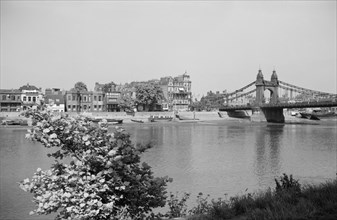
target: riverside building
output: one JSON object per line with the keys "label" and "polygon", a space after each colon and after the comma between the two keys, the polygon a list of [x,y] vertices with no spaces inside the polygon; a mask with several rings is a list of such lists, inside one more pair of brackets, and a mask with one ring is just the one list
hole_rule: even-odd
{"label": "riverside building", "polygon": [[56,88],[51,88],[53,89],[48,88],[46,89],[45,90],[45,94],[44,101],[46,105],[47,103],[47,108],[53,112],[64,112],[65,110],[65,105],[64,94],[60,89]]}
{"label": "riverside building", "polygon": [[20,90],[14,89],[0,89],[0,110],[4,112],[7,112],[20,111],[22,102],[21,99],[22,92]]}
{"label": "riverside building", "polygon": [[69,112],[90,112],[92,109],[92,96],[93,92],[89,91],[78,91],[74,89],[69,90],[71,91],[66,91],[65,97],[65,103],[66,111]]}
{"label": "riverside building", "polygon": [[192,97],[191,88],[191,82],[190,77],[186,72],[182,75],[180,75],[176,77],[162,77],[159,81],[159,85],[162,89],[167,102],[166,102],[162,104],[163,108],[163,110],[170,110],[185,111],[189,110],[189,105],[190,107]]}
{"label": "riverside building", "polygon": [[31,85],[30,86],[28,82],[27,85],[22,86],[18,89],[21,91],[22,109],[25,110],[34,106],[40,105],[44,100],[43,94],[41,90],[41,88],[37,88],[36,86]]}

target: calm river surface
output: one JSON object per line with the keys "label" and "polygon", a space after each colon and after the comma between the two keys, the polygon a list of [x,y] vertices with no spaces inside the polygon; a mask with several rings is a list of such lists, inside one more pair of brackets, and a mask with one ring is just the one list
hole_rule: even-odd
{"label": "calm river surface", "polygon": [[[146,162],[151,166],[156,176],[170,176],[174,181],[168,185],[168,192],[191,192],[191,200],[195,200],[197,193],[210,194],[211,198],[225,197],[224,193],[230,196],[274,187],[274,178],[278,177],[284,173],[291,174],[302,183],[317,183],[336,178],[336,165],[337,121],[321,121],[317,124],[279,124],[257,123],[241,120],[226,120],[195,123],[176,123],[126,124],[122,126],[129,131],[134,142],[146,144],[151,142],[154,146],[142,156],[142,160]],[[53,216],[28,216],[29,211],[34,209],[31,195],[21,190],[17,183],[26,178],[31,178],[37,168],[48,169],[53,161],[46,156],[48,150],[38,144],[29,141],[24,138],[27,129],[17,128],[0,128],[1,190],[0,219],[53,219]]]}

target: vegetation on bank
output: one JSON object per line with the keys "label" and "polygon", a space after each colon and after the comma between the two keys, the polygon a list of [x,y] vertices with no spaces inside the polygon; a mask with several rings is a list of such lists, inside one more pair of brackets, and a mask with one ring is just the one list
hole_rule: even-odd
{"label": "vegetation on bank", "polygon": [[186,194],[180,199],[174,198],[176,204],[174,217],[183,216],[188,220],[211,220],[234,219],[310,219],[337,219],[337,180],[331,181],[318,185],[309,185],[301,186],[298,181],[293,179],[291,175],[282,174],[284,175],[278,179],[275,179],[276,185],[274,190],[270,189],[264,192],[254,193],[250,193],[243,195],[232,197],[229,199],[208,200],[208,196],[204,197],[201,192],[197,198],[197,205],[190,210],[186,212]]}
{"label": "vegetation on bank", "polygon": [[[301,186],[298,181],[285,174],[280,179],[275,179],[276,187],[263,192],[242,195],[224,199],[210,200],[201,193],[197,197],[197,205],[188,210],[186,204],[190,197],[189,193],[184,193],[181,198],[176,194],[167,194],[166,188],[171,179],[167,177],[154,177],[151,167],[144,163],[140,164],[140,156],[148,147],[140,146],[132,144],[129,135],[122,129],[116,128],[112,133],[108,133],[107,124],[95,125],[84,117],[73,118],[68,116],[54,116],[49,112],[42,110],[28,110],[25,115],[32,118],[35,125],[29,131],[26,137],[30,139],[41,143],[48,148],[55,148],[55,152],[47,156],[54,157],[55,161],[50,170],[43,171],[39,167],[31,179],[21,180],[20,187],[24,190],[32,193],[36,208],[31,214],[44,214],[57,213],[56,219],[122,219],[126,220],[149,219],[167,219],[181,217],[192,220],[249,219],[337,219],[337,180],[315,186],[309,185]],[[166,206],[170,209],[166,214],[153,213],[153,208]],[[68,158],[69,163],[64,163],[63,158]]]}

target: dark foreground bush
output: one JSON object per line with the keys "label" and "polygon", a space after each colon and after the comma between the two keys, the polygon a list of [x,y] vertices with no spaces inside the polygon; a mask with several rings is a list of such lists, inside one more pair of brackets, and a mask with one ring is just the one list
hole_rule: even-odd
{"label": "dark foreground bush", "polygon": [[[57,213],[56,219],[143,219],[150,214],[153,208],[165,205],[166,197],[166,186],[170,179],[166,177],[160,178],[155,178],[150,168],[146,163],[140,164],[140,155],[147,148],[133,145],[130,140],[130,136],[122,129],[116,128],[114,132],[108,133],[107,124],[95,125],[84,117],[73,118],[65,116],[54,116],[45,111],[29,110],[25,115],[32,118],[35,126],[28,131],[27,138],[41,143],[48,148],[55,148],[54,153],[47,155],[56,159],[50,170],[44,171],[38,168],[32,179],[24,179],[19,186],[24,190],[32,193],[36,208],[31,214],[44,214]],[[63,158],[68,158],[69,163],[64,163]]]}
{"label": "dark foreground bush", "polygon": [[239,216],[243,219],[337,219],[337,181],[332,181],[322,184],[316,186],[312,185],[301,186],[296,179],[295,181],[290,174],[290,177],[283,173],[283,176],[275,180],[276,184],[276,187],[274,191],[270,190],[263,192],[232,197],[227,201],[220,200],[216,202],[213,200],[208,203],[208,209],[203,213],[197,213],[193,214],[188,218],[189,220],[210,219],[231,219],[233,218],[240,219]]}

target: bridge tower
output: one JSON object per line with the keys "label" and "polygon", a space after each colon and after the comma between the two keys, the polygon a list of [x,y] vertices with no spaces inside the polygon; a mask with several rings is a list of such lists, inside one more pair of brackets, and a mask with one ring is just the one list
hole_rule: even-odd
{"label": "bridge tower", "polygon": [[256,80],[255,84],[256,86],[256,103],[257,105],[261,105],[264,101],[264,78],[262,72],[262,71],[263,70],[259,69]]}
{"label": "bridge tower", "polygon": [[271,85],[267,89],[271,91],[271,96],[270,103],[273,104],[277,104],[279,101],[279,93],[278,95],[279,88],[279,84],[278,77],[276,73],[276,70],[273,70],[273,73],[271,77]]}
{"label": "bridge tower", "polygon": [[270,104],[274,104],[278,103],[279,99],[278,88],[279,88],[279,84],[278,77],[275,70],[273,70],[273,73],[271,77],[271,81],[264,80],[263,75],[261,70],[260,68],[255,82],[256,88],[256,104],[260,106],[262,104],[265,102],[264,91],[266,90],[270,91]]}

